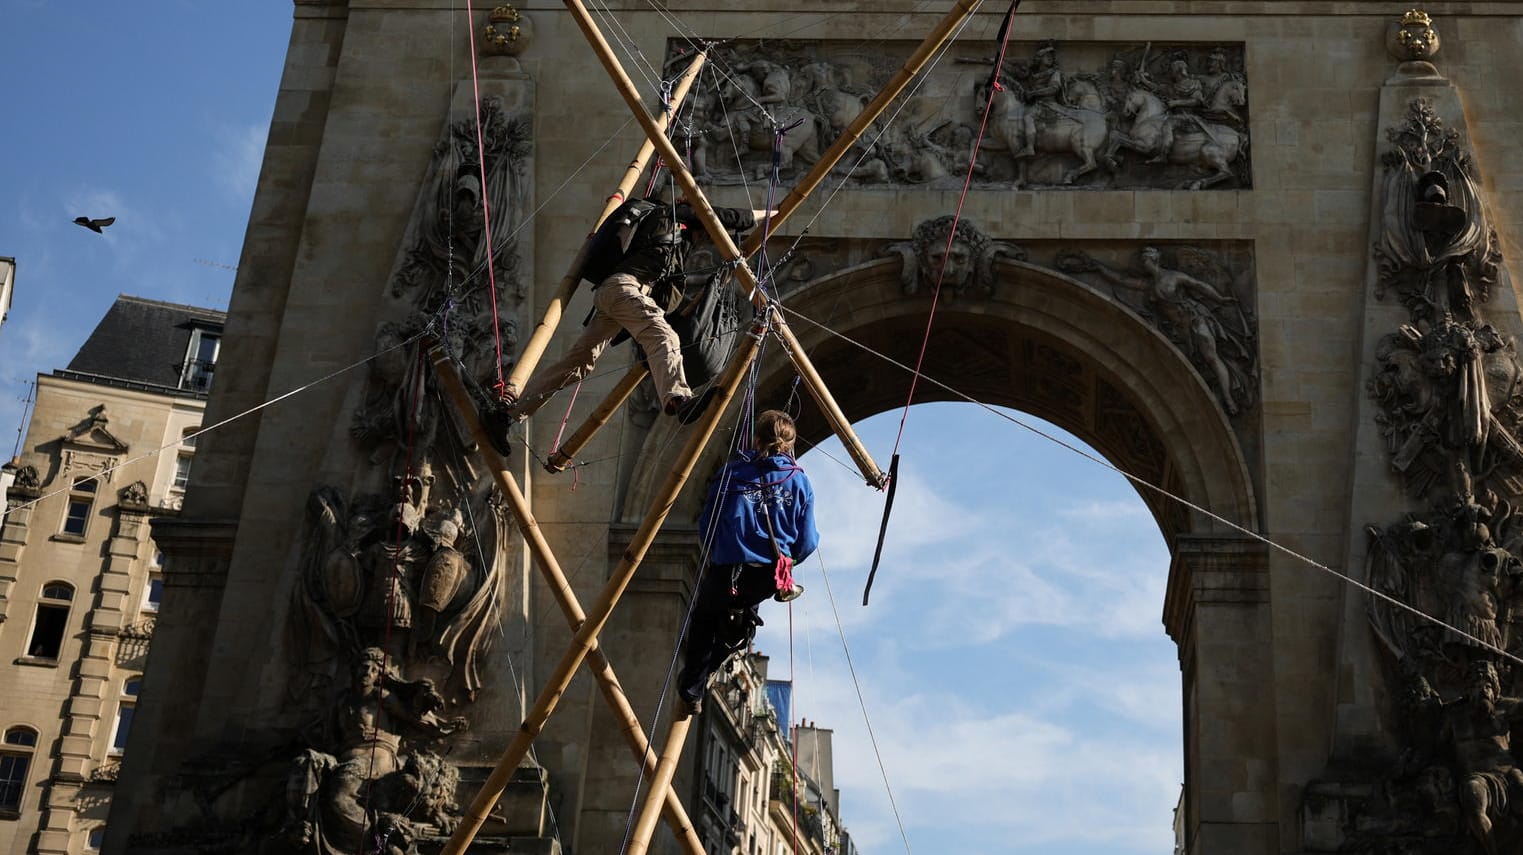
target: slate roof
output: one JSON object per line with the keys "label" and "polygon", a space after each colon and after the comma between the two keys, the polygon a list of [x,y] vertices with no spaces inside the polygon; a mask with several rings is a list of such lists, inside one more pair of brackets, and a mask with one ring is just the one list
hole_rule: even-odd
{"label": "slate roof", "polygon": [[164,302],[120,294],[65,370],[54,373],[63,376],[112,384],[155,388],[189,396],[204,397],[204,393],[178,389],[193,330],[197,328],[221,331],[226,319],[226,313],[210,309]]}

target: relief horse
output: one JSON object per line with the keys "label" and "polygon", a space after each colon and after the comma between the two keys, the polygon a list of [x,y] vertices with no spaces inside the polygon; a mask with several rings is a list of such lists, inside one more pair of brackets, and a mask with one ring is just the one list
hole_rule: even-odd
{"label": "relief horse", "polygon": [[[1016,188],[1026,184],[1029,155],[1022,155],[1026,115],[1035,109],[1035,138],[1031,147],[1037,154],[1061,154],[1076,157],[1081,163],[1064,173],[1061,184],[1070,185],[1078,178],[1099,168],[1097,157],[1103,157],[1110,131],[1103,99],[1093,83],[1083,79],[1070,81],[1067,92],[1071,105],[1028,104],[1023,98],[1020,84],[1006,79],[1002,88],[994,91],[987,135],[1008,150],[1017,168]],[[977,89],[978,101],[988,97],[988,86],[984,84]]]}
{"label": "relief horse", "polygon": [[[1207,169],[1208,175],[1187,183],[1189,189],[1198,190],[1235,178],[1232,166],[1248,146],[1246,135],[1230,125],[1191,116],[1193,121],[1179,121],[1180,115],[1170,113],[1162,99],[1147,89],[1134,86],[1125,101],[1121,115],[1132,122],[1125,132],[1118,130],[1111,139],[1109,154],[1113,157],[1122,148],[1155,157],[1162,156],[1168,163]],[[1236,108],[1246,104],[1246,90],[1240,81],[1230,79],[1223,82],[1214,95],[1208,114],[1237,116]],[[1159,152],[1164,122],[1178,121],[1169,152]]]}
{"label": "relief horse", "polygon": [[[721,117],[717,141],[720,152],[726,150],[725,136],[741,152],[772,152],[775,131],[786,128],[779,147],[779,168],[785,171],[791,168],[796,156],[808,165],[819,160],[819,130],[814,113],[790,103],[773,103],[762,106],[758,104],[758,88],[748,76],[741,75],[727,82],[720,98],[730,107]],[[770,157],[757,167],[756,178],[765,179],[770,173]]]}

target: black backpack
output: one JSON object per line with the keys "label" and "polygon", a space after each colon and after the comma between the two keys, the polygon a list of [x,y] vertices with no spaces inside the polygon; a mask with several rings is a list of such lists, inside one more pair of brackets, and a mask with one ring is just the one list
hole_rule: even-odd
{"label": "black backpack", "polygon": [[670,249],[668,267],[678,254],[674,251],[682,238],[670,214],[670,206],[656,199],[632,199],[625,202],[607,217],[590,239],[585,259],[579,273],[580,278],[597,285],[618,270],[622,262],[632,253],[644,250],[658,251]]}

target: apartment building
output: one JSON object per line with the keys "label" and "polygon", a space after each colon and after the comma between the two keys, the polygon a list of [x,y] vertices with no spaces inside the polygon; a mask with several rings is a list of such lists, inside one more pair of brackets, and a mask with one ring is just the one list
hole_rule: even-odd
{"label": "apartment building", "polygon": [[211,310],[120,295],[67,367],[36,378],[35,402],[20,455],[4,467],[11,476],[0,540],[0,745],[0,853],[87,853],[99,850],[119,764],[131,726],[162,589],[161,558],[150,536],[150,519],[177,513],[192,463],[225,315]]}

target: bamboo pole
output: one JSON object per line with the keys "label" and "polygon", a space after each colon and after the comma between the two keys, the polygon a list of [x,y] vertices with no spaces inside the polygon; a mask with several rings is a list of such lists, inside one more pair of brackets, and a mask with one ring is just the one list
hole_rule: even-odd
{"label": "bamboo pole", "polygon": [[692,716],[674,716],[649,790],[642,804],[629,842],[625,850],[625,855],[644,855],[648,850],[659,812],[660,794],[663,789],[669,789],[685,744]]}
{"label": "bamboo pole", "polygon": [[[870,126],[917,76],[951,34],[976,8],[979,0],[959,0],[952,10],[942,19],[862,112],[834,141],[782,201],[770,225],[772,230],[781,225],[828,176],[830,171],[860,139]],[[821,412],[869,483],[881,488],[886,482],[887,475],[878,467],[856,437],[850,423],[826,387],[789,326],[779,316],[776,328],[784,345]],[[607,421],[606,416],[601,422],[592,417],[561,447],[547,462],[548,470],[561,472]],[[700,196],[680,160],[673,160],[673,174],[680,183],[686,178],[683,188],[691,200]],[[738,254],[749,258],[762,244],[762,232],[753,230]],[[753,277],[742,276],[749,298],[759,309],[765,301]],[[596,29],[589,21],[582,27],[597,48]],[[605,401],[604,406],[622,404],[617,388]],[[635,110],[638,99],[632,100],[626,91],[626,99]],[[609,71],[618,79],[616,59]],[[705,222],[712,236],[715,229]]]}
{"label": "bamboo pole", "polygon": [[627,399],[649,373],[648,365],[638,362],[630,368],[604,400],[595,408],[586,421],[556,449],[551,452],[545,464],[547,470],[558,473],[565,470],[598,431],[611,419],[612,415]]}
{"label": "bamboo pole", "polygon": [[[517,522],[526,544],[559,606],[574,630],[585,622],[586,616],[505,462],[493,447],[474,413],[473,402],[457,371],[438,347],[430,350],[430,358],[443,387],[467,426]],[[651,779],[656,780],[659,769],[643,729],[598,641],[594,637],[589,647],[588,664],[606,701],[620,722],[625,739]],[[668,784],[665,788],[652,790],[660,800],[664,815],[688,855],[705,855],[702,843],[678,796]]]}
{"label": "bamboo pole", "polygon": [[[627,167],[614,192],[606,198],[604,206],[547,306],[541,320],[533,330],[506,382],[507,390],[514,395],[519,394],[541,358],[561,319],[564,309],[580,283],[580,272],[585,261],[592,236],[611,213],[630,196],[637,181],[643,173],[654,150],[654,144],[647,138]],[[655,122],[663,133],[680,108],[690,88],[708,58],[706,49],[697,55],[675,84],[668,109]]]}
{"label": "bamboo pole", "polygon": [[746,369],[759,348],[761,332],[759,325],[744,338],[722,378],[718,400],[711,404],[696,423],[673,468],[657,492],[651,508],[571,642],[513,739],[462,818],[460,824],[442,851],[442,855],[462,855],[541,729],[555,708],[583,659],[587,656],[665,520],[746,373]]}
{"label": "bamboo pole", "polygon": [[[741,342],[720,382],[718,399],[705,408],[678,457],[676,465],[657,492],[651,508],[593,606],[520,727],[519,731],[463,816],[459,826],[444,847],[441,855],[462,855],[479,830],[489,811],[557,704],[582,660],[586,658],[612,611],[655,538],[739,386],[759,348],[763,327],[760,323]],[[731,259],[739,258],[739,253],[671,145],[659,132],[636,96],[631,100],[633,86],[578,0],[564,0],[649,136],[668,161],[673,175],[689,198],[717,246]],[[959,0],[957,8],[947,15],[914,55],[928,57],[964,17],[970,14],[975,0]],[[764,310],[760,320],[782,321],[759,294],[755,278],[742,259],[736,270]],[[803,199],[793,200],[793,208]]]}
{"label": "bamboo pole", "polygon": [[[759,310],[767,300],[760,290],[755,276],[674,147],[645,109],[637,90],[580,0],[564,0],[606,70],[649,138],[667,164],[671,175],[685,194],[688,202],[725,260],[738,263],[734,272]],[[836,434],[856,462],[865,479],[871,484],[882,485],[887,475],[876,465],[814,369],[796,339],[784,335],[784,340],[805,384],[830,421]],[[817,184],[829,170],[827,166],[813,183]],[[795,207],[803,197],[790,194]],[[977,0],[961,0],[963,4],[973,5]],[[835,154],[838,160],[845,148]],[[780,316],[775,323],[784,325]]]}

